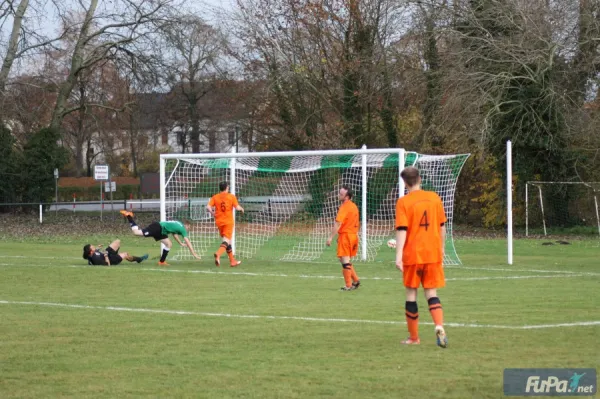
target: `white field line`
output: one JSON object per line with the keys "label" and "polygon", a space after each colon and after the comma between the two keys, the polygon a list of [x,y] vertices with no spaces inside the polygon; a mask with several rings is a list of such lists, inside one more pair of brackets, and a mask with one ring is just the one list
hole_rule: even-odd
{"label": "white field line", "polygon": [[[263,273],[241,272],[224,272],[205,270],[187,270],[169,269],[147,268],[145,269],[136,269],[159,272],[172,273],[208,274],[223,275],[237,275],[246,276],[269,277],[294,278],[319,279],[340,279],[340,276],[318,275],[293,275],[278,273]],[[469,277],[446,278],[446,281],[465,281],[488,280],[532,279],[535,278],[563,278],[589,276],[595,276],[598,274],[591,274],[579,273],[581,274],[551,275],[537,275],[515,276]],[[361,277],[361,280],[402,281],[400,273],[397,277]],[[84,266],[70,266],[79,268]]]}
{"label": "white field line", "polygon": [[[234,271],[226,272],[211,270],[187,270],[164,268],[153,268],[115,267],[110,270],[126,271],[174,273],[197,274],[205,274],[227,276],[231,275],[236,276],[270,277],[283,278],[325,279],[339,279],[340,275],[306,275],[308,274],[293,275],[282,273],[268,273],[246,272]],[[592,277],[600,276],[598,273],[572,273],[568,274],[534,275],[504,276],[486,276],[464,277],[446,278],[446,281],[472,281],[503,280],[533,279],[542,278],[570,278],[587,276]],[[41,267],[66,268],[89,269],[91,266],[75,265],[61,265],[57,266],[17,264],[0,264],[0,266],[25,267]],[[401,281],[401,277],[399,273],[397,277],[361,277],[361,280],[390,281]]]}
{"label": "white field line", "polygon": [[[303,274],[297,275],[293,275],[282,273],[267,273],[245,272],[233,271],[227,272],[208,270],[189,270],[158,268],[115,267],[110,270],[144,272],[180,273],[191,274],[204,274],[226,276],[241,276],[264,277],[289,278],[318,279],[338,279],[342,277],[336,275],[307,275]],[[446,278],[446,281],[475,281],[498,280],[506,280],[556,278],[567,278],[582,277],[586,276],[591,277],[600,276],[600,274],[592,273],[581,273],[577,274],[530,275],[508,276],[486,276],[464,277]],[[0,266],[25,267],[40,267],[90,269],[90,266],[74,265],[49,266],[43,265],[6,264],[0,264]],[[361,280],[390,281],[401,281],[401,277],[399,273],[397,277],[361,277]]]}
{"label": "white field line", "polygon": [[[248,319],[287,320],[339,323],[372,324],[401,325],[407,324],[402,321],[360,319],[330,318],[290,316],[262,315],[237,314],[223,313],[201,312],[178,310],[155,309],[109,306],[99,306],[72,304],[61,303],[0,300],[0,304],[14,305],[54,307],[73,309],[97,310],[159,314],[178,315]],[[445,326],[461,328],[480,328],[503,329],[520,330],[586,326],[593,326],[600,325],[600,321],[583,321],[581,322],[565,323],[534,325],[523,325],[519,326],[482,324],[472,323],[445,323]],[[430,322],[423,322],[424,325],[434,325]]]}
{"label": "white field line", "polygon": [[[479,271],[489,271],[512,272],[546,273],[567,274],[573,274],[600,275],[600,273],[581,272],[577,271],[561,270],[531,269],[519,269],[509,268],[489,267],[485,266],[479,267],[473,267],[450,265],[445,267],[445,269],[470,270]],[[41,259],[64,260],[81,260],[81,257],[54,257],[50,256],[44,257],[36,256],[14,255],[4,255],[3,258]],[[337,264],[333,259],[332,262],[302,262],[305,263],[317,263],[330,264],[334,265]],[[394,263],[390,261],[389,264],[391,265]],[[8,265],[7,263],[2,265]]]}
{"label": "white field line", "polygon": [[454,266],[445,266],[445,269],[473,270],[497,271],[524,272],[550,273],[571,274],[576,274],[581,272],[561,270],[557,270],[523,269],[500,268],[494,267],[476,267]]}

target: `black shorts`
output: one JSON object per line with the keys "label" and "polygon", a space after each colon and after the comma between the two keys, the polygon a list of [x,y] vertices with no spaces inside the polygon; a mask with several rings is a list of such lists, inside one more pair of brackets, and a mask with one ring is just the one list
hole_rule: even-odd
{"label": "black shorts", "polygon": [[111,246],[107,247],[107,252],[109,260],[111,265],[117,265],[121,263],[123,259],[122,258],[118,253],[118,249],[116,252]]}
{"label": "black shorts", "polygon": [[160,241],[160,240],[168,238],[168,235],[166,235],[162,234],[162,226],[157,222],[153,222],[145,228],[143,229],[142,230],[144,237],[151,237],[155,239],[155,241]]}

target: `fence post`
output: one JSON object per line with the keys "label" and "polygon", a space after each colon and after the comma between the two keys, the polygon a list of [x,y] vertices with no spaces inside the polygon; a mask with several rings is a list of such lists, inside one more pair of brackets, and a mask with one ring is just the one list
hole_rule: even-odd
{"label": "fence post", "polygon": [[512,191],[513,187],[512,176],[512,145],[509,139],[506,144],[506,167],[507,179],[506,183],[507,203],[507,222],[508,262],[509,266],[513,264],[513,215],[512,198],[513,200]]}
{"label": "fence post", "polygon": [[39,221],[41,225],[43,222],[43,207],[42,203],[40,203],[39,208]]}

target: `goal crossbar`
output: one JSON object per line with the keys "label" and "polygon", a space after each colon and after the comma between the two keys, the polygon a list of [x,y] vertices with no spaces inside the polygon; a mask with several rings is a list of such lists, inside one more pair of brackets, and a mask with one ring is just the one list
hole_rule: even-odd
{"label": "goal crossbar", "polygon": [[[234,152],[226,153],[217,153],[179,154],[160,154],[160,159],[203,159],[226,158],[246,158],[250,157],[255,158],[281,157],[308,156],[348,155],[354,155],[385,154],[398,153],[406,150],[402,149],[366,149],[353,150],[326,150],[320,151],[316,150],[306,151],[293,151],[271,152],[260,152],[238,153]],[[445,155],[439,155],[443,157]]]}

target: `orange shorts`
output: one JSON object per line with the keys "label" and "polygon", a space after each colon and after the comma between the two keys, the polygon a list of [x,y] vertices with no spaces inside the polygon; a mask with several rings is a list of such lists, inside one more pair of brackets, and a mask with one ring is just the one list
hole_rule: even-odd
{"label": "orange shorts", "polygon": [[234,224],[223,224],[225,225],[221,225],[217,226],[219,231],[219,235],[220,237],[224,237],[230,240],[232,239]]}
{"label": "orange shorts", "polygon": [[337,257],[356,257],[358,250],[358,235],[354,234],[339,234],[337,242]]}
{"label": "orange shorts", "polygon": [[411,265],[404,265],[403,268],[404,269],[403,274],[404,286],[408,288],[418,288],[422,284],[423,288],[428,289],[437,288],[441,288],[445,286],[444,270],[441,262],[436,263]]}

